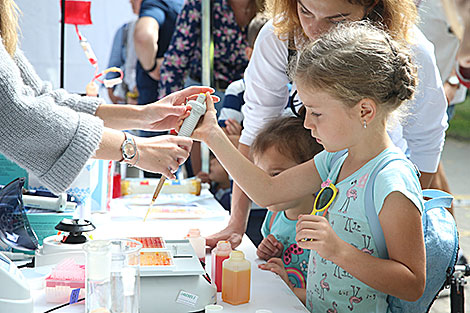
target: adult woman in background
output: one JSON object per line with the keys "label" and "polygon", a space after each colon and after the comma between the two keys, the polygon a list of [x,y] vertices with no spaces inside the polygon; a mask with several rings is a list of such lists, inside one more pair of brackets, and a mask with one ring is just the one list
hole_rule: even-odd
{"label": "adult woman in background", "polygon": [[[264,8],[264,0],[216,0],[211,2],[211,33],[214,45],[213,76],[216,90],[223,92],[232,81],[241,79],[248,63],[248,59],[244,52],[247,45],[247,27],[252,18]],[[182,88],[187,77],[198,83],[201,83],[201,32],[202,6],[200,0],[188,0],[181,11],[172,40],[164,58],[160,73],[160,98]]]}
{"label": "adult woman in background", "polygon": [[[290,53],[289,49],[295,50],[340,22],[366,19],[390,33],[394,39],[409,41],[415,60],[419,65],[419,81],[418,90],[408,118],[405,122],[398,126],[389,134],[395,144],[408,154],[410,159],[416,164],[422,173],[421,182],[423,187],[428,187],[436,171],[444,141],[447,124],[446,108],[447,104],[434,57],[432,45],[415,26],[416,15],[416,6],[412,0],[267,0],[267,8],[274,20],[266,24],[259,34],[250,63],[245,73],[246,90],[245,95],[245,104],[242,111],[244,115],[244,129],[241,135],[239,149],[245,156],[249,155],[250,146],[258,131],[269,120],[280,115],[286,105],[289,95],[287,84],[289,80],[286,73]],[[209,237],[207,243],[212,246],[219,240],[229,239],[234,247],[238,245],[245,230],[250,201],[235,184],[232,196],[232,215],[228,226],[220,232]]]}
{"label": "adult woman in background", "polygon": [[172,174],[187,157],[193,140],[187,138],[164,136],[156,138],[145,138],[133,137],[120,131],[124,129],[141,129],[154,130],[174,128],[188,113],[186,108],[180,105],[186,97],[211,88],[195,87],[171,95],[161,101],[144,106],[120,105],[108,105],[103,103],[101,99],[70,94],[63,89],[52,90],[51,85],[41,80],[23,54],[17,47],[18,37],[18,8],[13,0],[0,0],[0,34],[1,38],[0,51],[0,129],[0,152],[10,159],[34,174],[54,193],[62,192],[72,183],[89,158],[123,161],[147,170],[162,173],[171,179],[174,175]]}

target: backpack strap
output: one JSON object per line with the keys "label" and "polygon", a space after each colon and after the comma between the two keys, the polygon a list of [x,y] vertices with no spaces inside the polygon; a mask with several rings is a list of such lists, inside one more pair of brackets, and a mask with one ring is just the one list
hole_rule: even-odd
{"label": "backpack strap", "polygon": [[378,215],[375,209],[374,198],[374,185],[376,177],[380,171],[393,161],[403,159],[392,157],[384,157],[374,169],[370,175],[366,185],[365,194],[365,210],[366,216],[368,220],[372,236],[376,244],[377,250],[379,257],[384,259],[388,259],[388,253],[384,236],[382,228],[379,220]]}
{"label": "backpack strap", "polygon": [[273,212],[273,214],[271,216],[269,224],[269,230],[271,233],[271,230],[273,223],[275,219],[275,218],[279,212],[275,211],[277,212]]}
{"label": "backpack strap", "polygon": [[423,190],[423,196],[431,199],[424,202],[425,206],[423,214],[429,210],[433,208],[440,207],[450,208],[452,204],[453,198],[453,196],[443,191],[434,189],[425,189],[427,190]]}
{"label": "backpack strap", "polygon": [[333,168],[333,167],[340,158],[345,155],[348,151],[349,150],[346,149],[339,151],[333,154],[333,155],[330,161],[330,169]]}

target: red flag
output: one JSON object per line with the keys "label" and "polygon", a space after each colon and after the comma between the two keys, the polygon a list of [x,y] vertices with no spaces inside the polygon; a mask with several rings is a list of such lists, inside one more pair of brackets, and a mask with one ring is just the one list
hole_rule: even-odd
{"label": "red flag", "polygon": [[[91,0],[65,0],[65,16],[64,20],[66,24],[84,25],[88,25],[92,24],[90,11],[91,7]],[[62,1],[59,2],[62,4]]]}

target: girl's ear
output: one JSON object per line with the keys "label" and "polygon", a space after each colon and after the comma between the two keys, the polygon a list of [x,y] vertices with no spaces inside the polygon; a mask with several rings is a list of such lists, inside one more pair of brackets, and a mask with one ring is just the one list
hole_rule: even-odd
{"label": "girl's ear", "polygon": [[377,113],[377,106],[374,100],[367,98],[365,98],[361,100],[357,104],[359,112],[361,121],[364,121],[368,124],[374,119]]}

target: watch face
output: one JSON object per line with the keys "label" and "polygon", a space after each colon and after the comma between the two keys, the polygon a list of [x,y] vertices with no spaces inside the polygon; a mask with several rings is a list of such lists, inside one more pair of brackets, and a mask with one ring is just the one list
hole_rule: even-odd
{"label": "watch face", "polygon": [[459,81],[458,77],[454,75],[452,76],[450,76],[447,81],[450,85],[456,86],[459,85],[460,82]]}
{"label": "watch face", "polygon": [[134,146],[131,142],[126,142],[123,147],[123,154],[126,159],[131,159],[135,156],[136,152],[136,150]]}

